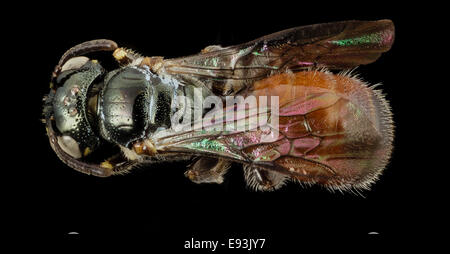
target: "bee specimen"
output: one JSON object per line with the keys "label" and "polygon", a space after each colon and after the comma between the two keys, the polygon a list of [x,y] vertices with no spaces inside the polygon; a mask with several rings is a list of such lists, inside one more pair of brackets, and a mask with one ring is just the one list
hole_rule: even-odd
{"label": "bee specimen", "polygon": [[[275,190],[291,179],[306,185],[317,184],[332,190],[368,189],[384,169],[390,157],[393,139],[393,125],[390,107],[381,92],[352,75],[350,70],[357,66],[373,62],[390,49],[394,40],[394,24],[389,20],[373,21],[347,21],[298,27],[271,34],[247,43],[229,47],[209,46],[196,55],[172,59],[160,57],[144,57],[109,40],[95,40],[82,43],[68,50],[61,58],[52,75],[50,94],[45,97],[44,112],[46,127],[51,146],[61,160],[69,166],[83,173],[104,177],[127,172],[137,165],[150,164],[158,161],[191,160],[185,175],[195,183],[222,183],[224,175],[233,162],[242,163],[247,184],[257,190]],[[114,70],[105,70],[99,62],[84,56],[97,51],[110,51],[120,66]],[[106,159],[99,160],[94,154],[111,147],[121,150]]]}

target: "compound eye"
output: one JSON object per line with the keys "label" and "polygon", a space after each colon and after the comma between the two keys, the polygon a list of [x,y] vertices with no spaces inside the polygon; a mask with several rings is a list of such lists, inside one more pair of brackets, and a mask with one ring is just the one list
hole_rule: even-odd
{"label": "compound eye", "polygon": [[74,158],[77,159],[82,157],[80,149],[78,144],[76,141],[76,140],[69,136],[65,135],[61,136],[59,136],[57,137],[59,146],[60,146],[62,150]]}
{"label": "compound eye", "polygon": [[88,62],[89,60],[89,58],[84,56],[77,56],[79,57],[74,57],[68,60],[61,68],[61,72],[68,70],[78,69]]}

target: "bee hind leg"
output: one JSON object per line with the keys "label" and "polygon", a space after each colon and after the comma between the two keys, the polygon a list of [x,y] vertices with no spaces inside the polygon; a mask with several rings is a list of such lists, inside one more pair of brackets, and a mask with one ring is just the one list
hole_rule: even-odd
{"label": "bee hind leg", "polygon": [[274,171],[270,171],[262,168],[255,167],[247,164],[244,168],[244,175],[248,186],[254,190],[263,191],[272,191],[281,188],[285,184],[289,177],[280,173]]}
{"label": "bee hind leg", "polygon": [[216,183],[221,184],[223,181],[223,175],[227,172],[231,165],[231,162],[220,158],[215,158],[201,157],[197,159],[187,167],[190,168],[185,172],[185,176],[195,183]]}

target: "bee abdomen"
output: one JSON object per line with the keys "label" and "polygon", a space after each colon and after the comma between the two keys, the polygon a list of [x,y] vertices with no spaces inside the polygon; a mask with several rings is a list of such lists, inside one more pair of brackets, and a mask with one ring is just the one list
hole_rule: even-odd
{"label": "bee abdomen", "polygon": [[285,138],[276,143],[266,144],[257,144],[244,151],[256,161],[270,161],[277,166],[282,166],[278,170],[304,183],[316,183],[333,189],[368,188],[380,175],[390,159],[393,139],[393,124],[391,110],[387,101],[379,90],[376,90],[357,78],[346,74],[337,75],[326,71],[305,71],[296,73],[287,73],[273,76],[254,83],[253,96],[268,95],[279,97],[279,127],[280,135]]}

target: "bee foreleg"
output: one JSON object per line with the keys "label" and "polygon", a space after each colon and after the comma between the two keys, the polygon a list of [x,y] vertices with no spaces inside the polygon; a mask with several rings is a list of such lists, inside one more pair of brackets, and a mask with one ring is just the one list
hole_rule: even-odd
{"label": "bee foreleg", "polygon": [[227,171],[231,165],[231,162],[220,158],[216,158],[200,157],[190,165],[189,164],[189,169],[185,172],[185,176],[189,178],[192,182],[197,183],[217,183],[219,184],[223,182],[223,176]]}

